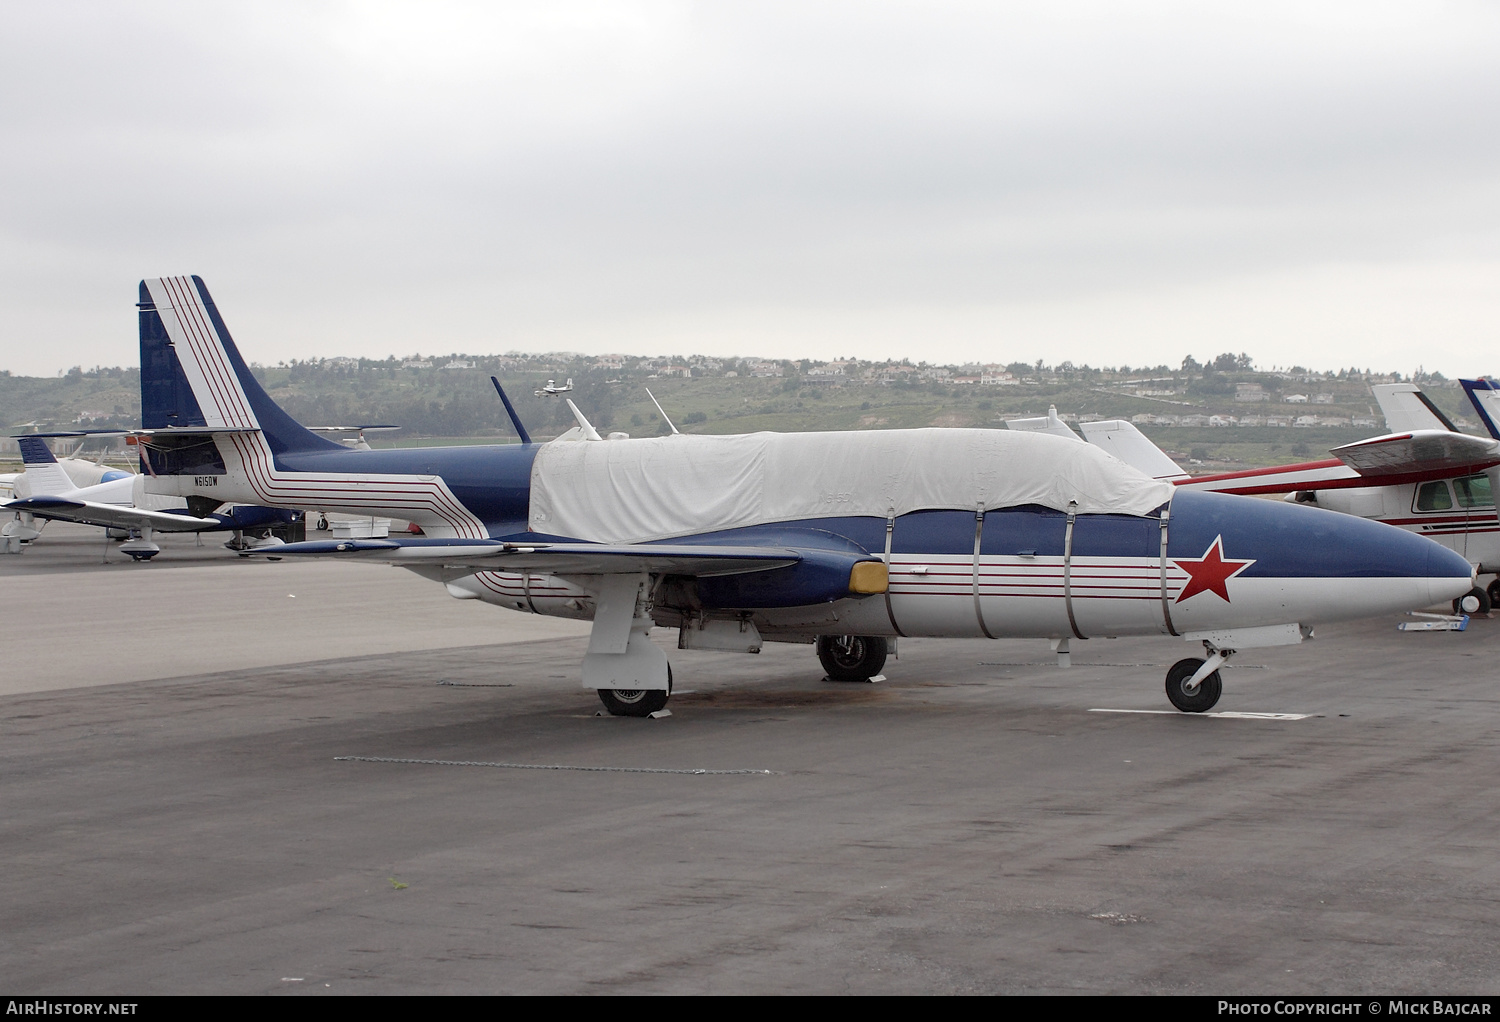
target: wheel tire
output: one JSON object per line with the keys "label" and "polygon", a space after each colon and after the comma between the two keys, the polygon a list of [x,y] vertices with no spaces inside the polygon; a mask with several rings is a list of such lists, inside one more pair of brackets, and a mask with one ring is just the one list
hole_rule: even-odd
{"label": "wheel tire", "polygon": [[[1491,595],[1487,590],[1476,586],[1468,594],[1453,601],[1453,610],[1455,614],[1487,614],[1491,609],[1493,602]],[[1463,606],[1464,601],[1472,597],[1477,601],[1478,607],[1473,610],[1466,610]],[[1500,583],[1498,579],[1496,584],[1492,584],[1492,588]]]}
{"label": "wheel tire", "polygon": [[672,672],[669,664],[667,690],[613,690],[603,689],[597,690],[599,697],[610,714],[617,716],[646,717],[665,708],[671,692],[672,682]]}
{"label": "wheel tire", "polygon": [[1183,687],[1206,661],[1199,658],[1188,658],[1175,663],[1166,676],[1166,693],[1171,704],[1182,712],[1195,713],[1206,712],[1216,704],[1222,694],[1222,682],[1218,669],[1200,682],[1197,691],[1191,695],[1184,691]]}
{"label": "wheel tire", "polygon": [[830,680],[842,682],[863,682],[880,673],[887,658],[888,646],[885,638],[878,636],[820,636],[817,641],[817,655]]}
{"label": "wheel tire", "polygon": [[1492,581],[1486,591],[1489,597],[1492,610],[1496,605],[1500,605],[1500,578],[1495,579],[1497,580]]}

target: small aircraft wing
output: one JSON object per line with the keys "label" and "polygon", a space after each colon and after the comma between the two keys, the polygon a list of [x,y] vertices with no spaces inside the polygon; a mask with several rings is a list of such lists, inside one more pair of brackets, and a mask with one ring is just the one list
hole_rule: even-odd
{"label": "small aircraft wing", "polygon": [[704,577],[761,571],[791,566],[815,553],[819,558],[844,557],[852,563],[872,557],[843,551],[803,551],[792,548],[677,544],[643,544],[609,545],[578,543],[518,543],[489,540],[433,539],[318,540],[276,547],[275,556],[334,556],[348,559],[383,562],[416,569],[428,567],[463,568],[473,571],[540,571],[552,574],[607,574],[646,573]]}
{"label": "small aircraft wing", "polygon": [[1500,463],[1500,441],[1437,429],[1428,429],[1377,437],[1333,448],[1330,453],[1376,485],[1393,477],[1403,477],[1402,481],[1413,481],[1413,475],[1440,478],[1484,469]]}
{"label": "small aircraft wing", "polygon": [[190,532],[221,527],[220,521],[166,511],[153,511],[144,509],[63,497],[33,496],[0,505],[6,511],[25,512],[44,519],[66,521],[109,528],[130,529],[148,528],[165,532]]}

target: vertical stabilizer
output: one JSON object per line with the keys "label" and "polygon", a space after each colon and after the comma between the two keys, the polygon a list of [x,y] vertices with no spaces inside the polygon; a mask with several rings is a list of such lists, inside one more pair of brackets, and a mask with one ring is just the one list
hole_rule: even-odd
{"label": "vertical stabilizer", "polygon": [[1481,379],[1477,380],[1459,380],[1486,429],[1492,438],[1500,439],[1500,386],[1491,380]]}
{"label": "vertical stabilizer", "polygon": [[1123,420],[1102,420],[1080,424],[1086,441],[1101,448],[1127,464],[1159,480],[1172,481],[1191,478],[1185,471],[1130,422]]}
{"label": "vertical stabilizer", "polygon": [[308,431],[281,409],[265,392],[240,355],[202,280],[196,276],[147,279],[140,283],[139,320],[141,350],[143,427],[152,428],[195,426],[227,430],[260,430],[274,455],[296,451],[340,449],[340,445]]}
{"label": "vertical stabilizer", "polygon": [[1458,432],[1457,428],[1415,384],[1378,384],[1372,390],[1385,418],[1388,431],[1393,433],[1423,430],[1445,430],[1451,432]]}
{"label": "vertical stabilizer", "polygon": [[66,497],[77,489],[44,440],[35,436],[16,437],[25,468],[26,480],[32,497]]}

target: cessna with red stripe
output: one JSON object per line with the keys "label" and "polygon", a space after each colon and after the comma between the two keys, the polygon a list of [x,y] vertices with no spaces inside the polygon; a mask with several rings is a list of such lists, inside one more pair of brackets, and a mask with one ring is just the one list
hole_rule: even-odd
{"label": "cessna with red stripe", "polygon": [[[1462,385],[1491,436],[1465,435],[1413,384],[1384,384],[1371,388],[1392,432],[1334,448],[1333,459],[1191,477],[1129,422],[1113,420],[1082,423],[1083,437],[1156,478],[1172,482],[1182,490],[1257,495],[1286,494],[1287,500],[1378,521],[1432,538],[1464,557],[1480,575],[1500,572],[1500,526],[1494,497],[1500,486],[1500,388],[1486,380],[1462,380]],[[1485,612],[1500,601],[1500,578],[1484,589],[1477,585],[1454,601],[1454,611]],[[1054,413],[1048,418],[1015,420],[1010,426],[1079,439]]]}
{"label": "cessna with red stripe", "polygon": [[208,504],[230,500],[401,517],[421,525],[425,537],[292,543],[276,554],[396,563],[445,585],[449,594],[515,610],[593,620],[581,677],[615,714],[642,715],[664,707],[672,682],[666,654],[647,638],[653,625],[677,629],[679,647],[757,652],[764,641],[814,642],[831,680],[863,680],[877,674],[899,636],[1039,637],[1066,653],[1071,642],[1105,636],[1162,634],[1204,644],[1208,657],[1182,659],[1168,675],[1168,696],[1181,710],[1206,711],[1220,696],[1219,666],[1238,647],[1299,643],[1317,623],[1423,607],[1467,592],[1473,575],[1464,559],[1417,535],[1325,511],[1238,496],[1182,492],[1087,444],[1019,431],[940,429],[602,439],[586,422],[551,443],[534,444],[502,391],[521,444],[355,451],[307,431],[271,400],[250,372],[200,278],[144,280],[140,292],[144,469],[151,489]]}

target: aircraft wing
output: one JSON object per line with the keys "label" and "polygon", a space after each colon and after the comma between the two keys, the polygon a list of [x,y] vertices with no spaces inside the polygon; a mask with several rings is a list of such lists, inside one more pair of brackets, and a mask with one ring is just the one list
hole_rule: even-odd
{"label": "aircraft wing", "polygon": [[350,540],[307,541],[274,548],[275,556],[328,556],[388,563],[415,569],[432,567],[467,568],[473,571],[538,571],[550,574],[621,574],[642,572],[700,577],[746,573],[786,567],[812,557],[819,560],[836,559],[854,563],[874,557],[852,551],[802,550],[786,547],[768,547],[679,544],[643,544],[609,545],[578,543],[514,543],[495,540]]}
{"label": "aircraft wing", "polygon": [[161,532],[191,532],[220,527],[219,521],[164,511],[155,511],[112,504],[58,497],[37,496],[7,502],[0,506],[8,511],[29,513],[37,517],[111,528],[128,529],[150,528]]}
{"label": "aircraft wing", "polygon": [[1437,429],[1430,429],[1377,437],[1333,448],[1330,453],[1373,483],[1378,484],[1398,475],[1404,481],[1414,481],[1413,476],[1440,478],[1483,469],[1500,463],[1500,441]]}

